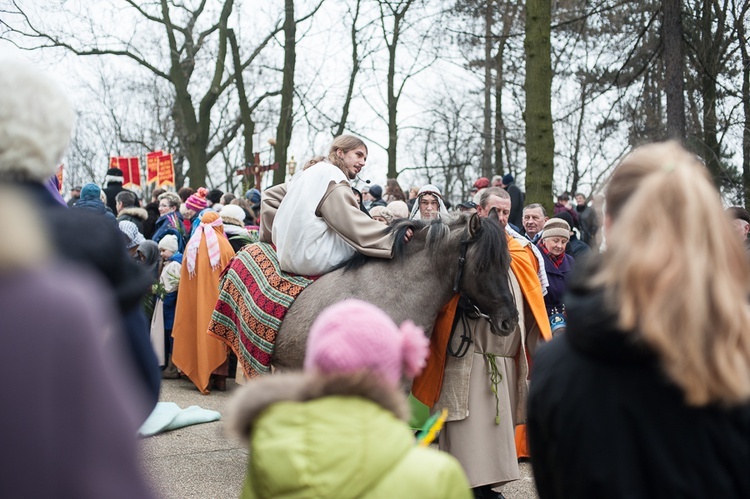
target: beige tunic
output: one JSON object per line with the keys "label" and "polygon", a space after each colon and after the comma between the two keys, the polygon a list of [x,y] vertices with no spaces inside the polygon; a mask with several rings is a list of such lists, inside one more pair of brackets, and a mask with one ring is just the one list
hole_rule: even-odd
{"label": "beige tunic", "polygon": [[[473,331],[474,351],[461,358],[448,356],[441,394],[434,410],[449,409],[448,419],[439,437],[439,448],[457,458],[462,465],[472,487],[487,485],[497,486],[520,478],[515,445],[515,425],[525,423],[525,403],[527,391],[528,365],[526,355],[527,351],[534,351],[541,336],[532,315],[525,302],[516,277],[510,272],[510,283],[519,313],[519,323],[515,331],[506,338],[491,334],[488,322],[483,319],[467,323]],[[459,323],[453,338],[454,352],[458,345],[463,326]],[[497,398],[493,391],[493,384],[497,389]]]}

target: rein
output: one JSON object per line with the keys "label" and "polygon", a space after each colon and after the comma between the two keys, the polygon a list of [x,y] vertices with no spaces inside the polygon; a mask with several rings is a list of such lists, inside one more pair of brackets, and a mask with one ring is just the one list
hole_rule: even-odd
{"label": "rein", "polygon": [[[493,325],[492,321],[489,315],[484,313],[466,296],[460,293],[460,286],[462,279],[467,256],[468,245],[476,240],[476,236],[469,238],[464,237],[460,242],[460,249],[458,261],[458,268],[453,288],[453,292],[461,295],[459,300],[457,314],[457,319],[454,323],[448,343],[448,354],[454,357],[460,358],[465,356],[473,342],[472,337],[472,329],[469,324],[468,319],[476,320],[483,318]],[[460,338],[461,342],[455,351],[452,347],[452,342],[458,320],[463,324],[462,332]]]}

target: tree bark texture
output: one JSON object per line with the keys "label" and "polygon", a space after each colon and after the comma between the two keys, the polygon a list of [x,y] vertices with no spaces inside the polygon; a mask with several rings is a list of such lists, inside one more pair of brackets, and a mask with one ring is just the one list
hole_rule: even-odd
{"label": "tree bark texture", "polygon": [[526,204],[541,203],[550,213],[553,207],[552,194],[554,167],[554,141],[551,111],[551,86],[552,78],[550,37],[551,29],[551,0],[527,0],[526,5],[526,31],[524,45],[526,56],[526,72],[525,81],[526,107],[524,115],[526,127]]}
{"label": "tree bark texture", "polygon": [[296,26],[294,0],[285,0],[285,14],[284,31],[285,37],[283,78],[281,96],[281,107],[279,121],[277,128],[275,151],[275,161],[279,164],[278,169],[273,172],[273,186],[285,182],[286,176],[287,151],[291,140],[293,117],[294,80],[296,57]]}
{"label": "tree bark texture", "polygon": [[662,4],[663,17],[662,24],[662,34],[663,54],[666,78],[667,126],[667,135],[672,139],[684,142],[686,134],[686,123],[684,89],[684,52],[682,30],[681,0],[664,0]]}

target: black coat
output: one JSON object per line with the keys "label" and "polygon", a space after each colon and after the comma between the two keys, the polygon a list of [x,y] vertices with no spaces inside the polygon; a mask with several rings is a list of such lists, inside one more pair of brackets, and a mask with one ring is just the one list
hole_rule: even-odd
{"label": "black coat", "polygon": [[698,408],[686,406],[682,392],[663,375],[653,353],[635,340],[635,334],[624,334],[616,329],[614,316],[607,312],[601,292],[590,290],[578,283],[580,267],[571,283],[571,292],[565,297],[568,316],[566,334],[541,347],[534,359],[529,396],[528,430],[534,474],[540,498],[675,498],[695,497],[750,498],[750,405],[727,410],[714,406]]}
{"label": "black coat", "polygon": [[106,187],[101,190],[106,194],[107,198],[106,204],[110,209],[113,213],[117,214],[116,201],[116,196],[121,192],[127,190],[123,186],[121,182],[109,182]]}
{"label": "black coat", "polygon": [[520,228],[523,227],[522,222],[522,216],[524,205],[524,201],[525,197],[523,192],[513,182],[506,187],[506,190],[510,196],[511,200],[511,210],[509,216],[508,222]]}

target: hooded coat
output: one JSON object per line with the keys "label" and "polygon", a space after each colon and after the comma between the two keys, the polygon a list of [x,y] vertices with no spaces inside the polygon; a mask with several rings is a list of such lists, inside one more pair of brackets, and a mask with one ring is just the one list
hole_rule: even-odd
{"label": "hooded coat", "polygon": [[528,425],[532,465],[540,498],[650,498],[695,497],[750,498],[750,404],[733,408],[688,406],[680,389],[664,376],[655,354],[639,340],[636,332],[623,332],[617,328],[615,316],[606,305],[602,291],[588,288],[581,277],[589,274],[578,269],[566,298],[568,314],[567,332],[541,348],[535,357],[529,398]]}
{"label": "hooded coat", "polygon": [[286,374],[272,376],[250,383],[238,395],[230,415],[230,424],[242,437],[249,437],[250,457],[242,498],[389,498],[394,497],[471,498],[469,486],[459,464],[450,456],[430,448],[417,447],[412,433],[404,420],[408,414],[408,405],[402,393],[379,382],[366,372],[352,375]]}

